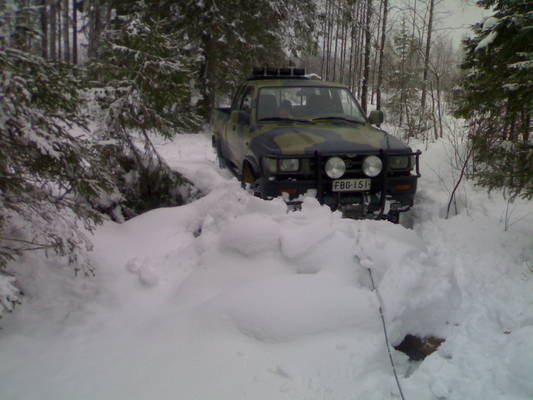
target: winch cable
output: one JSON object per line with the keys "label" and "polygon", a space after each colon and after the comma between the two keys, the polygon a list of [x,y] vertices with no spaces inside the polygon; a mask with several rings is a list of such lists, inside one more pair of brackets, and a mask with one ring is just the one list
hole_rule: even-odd
{"label": "winch cable", "polygon": [[379,311],[382,323],[385,340],[388,353],[394,376],[398,389],[401,399],[405,400],[401,386],[399,380],[397,372],[392,355],[390,343],[389,341],[388,334],[385,321],[382,304],[383,304],[380,294],[375,285],[371,268],[367,265],[366,267],[369,273],[372,289],[376,294],[379,304]]}

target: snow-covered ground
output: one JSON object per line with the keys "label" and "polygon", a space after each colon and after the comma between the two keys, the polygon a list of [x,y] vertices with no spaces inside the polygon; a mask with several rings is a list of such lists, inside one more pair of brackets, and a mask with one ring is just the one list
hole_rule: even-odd
{"label": "snow-covered ground", "polygon": [[[123,224],[105,223],[95,234],[96,278],[73,277],[71,268],[54,258],[43,260],[28,254],[22,262],[11,265],[26,293],[25,303],[0,323],[0,400],[88,399],[111,400],[162,399],[292,399],[393,399],[399,397],[386,348],[379,311],[381,302],[391,343],[397,345],[406,334],[439,336],[447,340],[421,363],[409,363],[405,354],[392,350],[405,400],[533,399],[533,210],[531,201],[509,205],[496,194],[490,196],[466,183],[458,195],[458,215],[443,219],[452,184],[446,143],[433,144],[424,152],[418,202],[403,226],[385,222],[345,220],[308,197],[301,212],[287,213],[282,200],[265,201],[249,196],[229,174],[217,168],[208,135],[181,135],[175,141],[158,146],[169,163],[196,183],[206,196],[183,207],[153,210]],[[379,293],[371,291],[370,268]]]}

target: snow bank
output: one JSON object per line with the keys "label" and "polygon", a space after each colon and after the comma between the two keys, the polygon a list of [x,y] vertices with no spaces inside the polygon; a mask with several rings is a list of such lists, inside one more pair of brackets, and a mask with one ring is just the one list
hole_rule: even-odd
{"label": "snow bank", "polygon": [[[188,170],[209,193],[193,203],[181,207],[154,210],[122,224],[108,223],[98,229],[95,239],[97,274],[93,280],[67,279],[60,266],[28,259],[27,275],[21,274],[29,296],[26,304],[2,322],[6,328],[0,332],[0,399],[209,399],[335,399],[350,398],[385,399],[398,397],[384,341],[379,310],[381,304],[392,344],[398,344],[406,334],[435,335],[447,339],[438,350],[419,364],[410,364],[404,354],[394,351],[404,393],[407,399],[530,399],[533,395],[530,377],[533,373],[533,282],[531,266],[531,204],[521,204],[512,216],[508,233],[499,222],[505,203],[465,185],[458,197],[457,214],[446,220],[442,218],[453,174],[447,170],[447,148],[443,143],[431,147],[422,158],[424,164],[419,201],[409,218],[414,222],[413,230],[386,222],[345,220],[311,198],[306,198],[301,212],[288,212],[281,200],[263,201],[247,194],[238,183],[214,166],[213,154],[207,151],[208,137],[191,135],[164,146],[174,168]],[[369,268],[378,291],[372,291]]]}
{"label": "snow bank", "polygon": [[276,342],[299,339],[305,336],[329,332],[335,332],[348,328],[378,334],[381,328],[376,319],[377,307],[374,296],[367,290],[357,289],[334,276],[300,275],[290,275],[276,278],[267,279],[244,286],[231,293],[220,296],[213,300],[216,309],[229,316],[238,329],[258,340]]}
{"label": "snow bank", "polygon": [[272,251],[279,251],[280,239],[279,225],[269,217],[255,213],[238,217],[229,223],[227,227],[222,231],[220,237],[222,247],[227,249],[234,250],[246,256],[252,256],[263,252]]}

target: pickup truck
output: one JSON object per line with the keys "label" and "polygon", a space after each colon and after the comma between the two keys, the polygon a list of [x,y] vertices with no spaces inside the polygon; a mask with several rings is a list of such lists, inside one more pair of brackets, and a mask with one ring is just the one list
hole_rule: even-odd
{"label": "pickup truck", "polygon": [[373,111],[366,117],[357,101],[345,85],[308,78],[302,69],[277,69],[255,68],[253,76],[240,85],[230,107],[213,109],[211,124],[213,133],[212,142],[221,166],[229,168],[237,178],[257,196],[266,199],[282,196],[288,204],[296,205],[302,201],[303,195],[314,195],[320,203],[342,212],[343,216],[353,218],[387,219],[397,224],[401,212],[409,210],[413,204],[419,176],[419,151],[415,152],[407,145],[373,125],[380,125],[384,119],[382,111]]}

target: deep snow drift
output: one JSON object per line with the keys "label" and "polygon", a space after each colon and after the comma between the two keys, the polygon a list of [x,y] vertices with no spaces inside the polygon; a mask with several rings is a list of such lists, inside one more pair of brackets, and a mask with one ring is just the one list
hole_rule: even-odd
{"label": "deep snow drift", "polygon": [[[442,218],[451,184],[445,143],[434,144],[423,154],[423,177],[419,185],[418,203],[404,223],[414,229],[386,222],[345,220],[308,197],[301,212],[288,213],[282,200],[265,201],[249,196],[231,176],[216,167],[207,135],[185,135],[159,147],[167,161],[197,184],[207,196],[183,207],[153,210],[123,224],[107,223],[98,229],[95,238],[96,278],[74,278],[62,261],[52,258],[42,261],[31,255],[12,267],[28,296],[14,314],[0,321],[0,399],[129,399],[384,399],[399,398],[388,357],[378,310],[381,300],[391,343],[398,344],[406,334],[443,336],[447,340],[422,363],[411,363],[403,353],[393,351],[405,399],[533,399],[533,334],[532,203],[516,203],[506,215],[509,231],[504,233],[505,202],[465,185],[458,198],[458,215],[446,220]],[[371,290],[368,268],[372,271],[379,295]]]}

